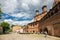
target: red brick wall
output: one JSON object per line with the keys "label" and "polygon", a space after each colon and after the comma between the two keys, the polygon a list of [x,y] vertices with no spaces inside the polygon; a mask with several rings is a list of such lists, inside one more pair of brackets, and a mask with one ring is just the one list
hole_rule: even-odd
{"label": "red brick wall", "polygon": [[[28,26],[28,32],[30,33],[38,33],[39,31],[39,27],[38,29],[39,25],[37,22],[37,24],[33,24]],[[35,32],[33,32],[33,31],[34,31]]]}
{"label": "red brick wall", "polygon": [[[44,32],[44,28],[47,28],[48,29],[48,34],[50,34],[50,35],[58,35],[58,36],[60,35],[59,31],[60,32],[60,14],[59,13],[47,19],[40,23],[40,28],[42,28],[42,30]],[[56,25],[55,23],[57,23]],[[59,23],[59,24],[58,24]],[[54,24],[55,24],[55,25]],[[57,28],[57,29],[56,29]]]}
{"label": "red brick wall", "polygon": [[34,17],[34,22],[41,20],[47,13],[47,12],[43,14],[40,14]]}

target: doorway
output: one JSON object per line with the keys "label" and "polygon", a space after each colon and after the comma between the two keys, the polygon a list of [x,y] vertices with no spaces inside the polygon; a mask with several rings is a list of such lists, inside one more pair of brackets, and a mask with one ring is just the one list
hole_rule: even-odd
{"label": "doorway", "polygon": [[42,33],[42,29],[40,29],[40,33]]}
{"label": "doorway", "polygon": [[47,32],[48,35],[48,29],[46,28],[45,27],[44,32]]}

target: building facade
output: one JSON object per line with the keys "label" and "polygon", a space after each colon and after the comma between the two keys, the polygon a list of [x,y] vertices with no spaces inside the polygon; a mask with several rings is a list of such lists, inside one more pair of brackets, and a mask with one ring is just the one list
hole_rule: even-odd
{"label": "building facade", "polygon": [[[38,15],[39,11],[36,11],[37,14],[34,18],[34,22],[28,24],[27,28],[27,32],[32,33],[38,33],[38,32],[42,33],[47,32],[48,35],[59,36],[60,36],[60,32],[59,34],[60,30],[60,1],[57,0],[54,1],[54,3],[56,4],[52,7],[53,8],[48,11],[50,12],[47,12],[46,7],[47,6],[43,6],[42,8],[42,12],[43,13],[39,14]],[[56,3],[55,3],[56,1],[58,2]]]}
{"label": "building facade", "polygon": [[39,26],[39,22],[47,13],[46,7],[47,9],[46,5],[42,7],[42,11],[44,11],[40,14],[39,15],[39,10],[36,10],[36,16],[34,18],[34,22],[28,24],[28,29],[27,27],[28,33],[40,33]]}
{"label": "building facade", "polygon": [[40,30],[42,30],[42,32],[47,31],[47,32],[49,35],[60,36],[60,32],[59,34],[60,30],[60,2],[54,6],[47,14],[48,15],[45,15],[42,19],[39,24],[40,24],[39,28],[40,26]]}
{"label": "building facade", "polygon": [[21,26],[15,25],[14,27],[13,25],[12,31],[15,32],[21,32],[22,28]]}
{"label": "building facade", "polygon": [[28,30],[27,28],[28,32],[29,33],[38,33],[39,31],[39,22],[37,21],[38,22],[33,22],[29,24],[28,25]]}

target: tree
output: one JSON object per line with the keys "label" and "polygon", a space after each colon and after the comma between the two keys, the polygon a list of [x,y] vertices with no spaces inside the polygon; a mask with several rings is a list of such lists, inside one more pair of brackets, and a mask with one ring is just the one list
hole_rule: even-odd
{"label": "tree", "polygon": [[1,25],[3,28],[3,33],[5,33],[10,30],[10,24],[6,22],[2,22]]}

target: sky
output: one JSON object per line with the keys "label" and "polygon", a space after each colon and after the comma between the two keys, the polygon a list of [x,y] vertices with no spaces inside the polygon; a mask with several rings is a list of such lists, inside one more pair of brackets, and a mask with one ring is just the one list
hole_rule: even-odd
{"label": "sky", "polygon": [[42,14],[42,9],[41,9],[43,5],[47,5],[47,11],[49,11],[49,8],[50,10],[53,5],[54,0],[0,0],[1,8],[3,13],[2,14],[2,20],[5,22],[7,22],[12,25],[12,24],[15,25],[23,25],[21,26],[26,25],[29,23],[30,23],[34,21],[34,16],[36,15],[35,10],[38,9],[40,14],[41,12]]}

